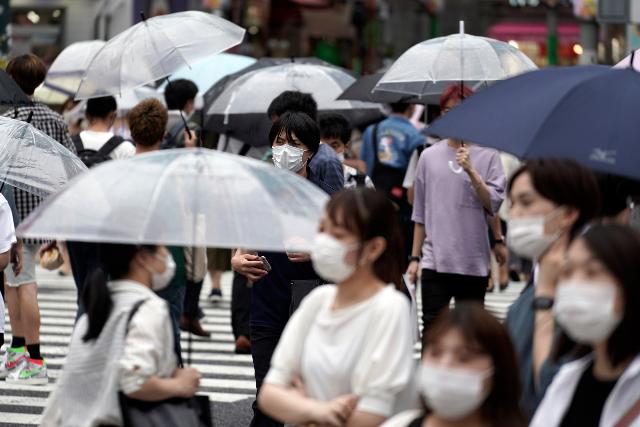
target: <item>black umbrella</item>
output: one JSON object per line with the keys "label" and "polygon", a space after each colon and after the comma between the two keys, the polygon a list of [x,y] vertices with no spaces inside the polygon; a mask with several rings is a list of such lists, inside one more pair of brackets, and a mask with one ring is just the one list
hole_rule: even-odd
{"label": "black umbrella", "polygon": [[29,98],[21,89],[13,79],[4,71],[0,69],[0,104],[14,106],[31,104],[31,100]]}
{"label": "black umbrella", "polygon": [[373,94],[374,89],[384,73],[383,72],[362,76],[342,93],[338,100],[351,100],[367,102],[382,103],[396,103],[400,102],[409,103],[424,103],[424,100],[420,101],[417,97],[400,93],[394,92],[377,91]]}

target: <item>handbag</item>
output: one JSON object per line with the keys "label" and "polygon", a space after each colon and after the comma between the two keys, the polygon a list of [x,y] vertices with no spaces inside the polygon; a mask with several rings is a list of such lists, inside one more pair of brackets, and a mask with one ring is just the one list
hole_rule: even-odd
{"label": "handbag", "polygon": [[[153,402],[144,401],[131,398],[119,391],[119,400],[124,427],[213,427],[209,397],[204,395],[197,395],[190,398],[174,398]],[[127,330],[132,317],[145,300],[142,300],[134,304],[127,321]],[[179,368],[183,366],[181,354],[176,350]],[[191,344],[187,351],[191,354]]]}

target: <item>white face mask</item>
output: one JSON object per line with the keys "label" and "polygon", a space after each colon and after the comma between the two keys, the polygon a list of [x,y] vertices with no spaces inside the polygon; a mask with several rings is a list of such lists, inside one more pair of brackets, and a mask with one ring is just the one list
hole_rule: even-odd
{"label": "white face mask", "polygon": [[340,152],[342,153],[336,153],[337,156],[341,163],[344,163],[345,159],[345,155],[344,152]]}
{"label": "white face mask", "polygon": [[325,233],[321,233],[316,236],[311,253],[312,264],[314,269],[319,276],[328,281],[335,283],[339,283],[347,279],[354,273],[356,266],[347,264],[345,260],[346,256],[350,250],[354,249],[358,245],[346,245],[333,237]]}
{"label": "white face mask", "polygon": [[277,146],[272,148],[273,162],[276,167],[283,169],[287,169],[295,173],[301,170],[304,166],[303,157],[306,150],[294,147],[287,144]]}
{"label": "white face mask", "polygon": [[592,344],[606,340],[621,321],[622,315],[615,312],[615,302],[618,288],[612,283],[573,282],[559,282],[556,292],[554,306],[554,312],[558,323],[563,329],[574,341],[584,344]]}
{"label": "white face mask", "polygon": [[547,250],[559,236],[559,232],[551,234],[545,234],[545,225],[548,217],[555,215],[558,211],[557,209],[546,215],[538,215],[522,218],[509,219],[507,226],[507,245],[518,255],[529,259],[536,260],[547,251]]}
{"label": "white face mask", "polygon": [[423,363],[419,368],[420,380],[419,389],[427,404],[435,414],[446,420],[454,421],[459,420],[469,415],[483,404],[490,391],[489,389],[485,389],[484,381],[493,374],[493,368],[486,371],[477,371],[465,369],[444,367],[431,363]]}
{"label": "white face mask", "polygon": [[167,287],[173,278],[175,274],[176,269],[176,265],[174,259],[170,253],[165,256],[157,255],[153,255],[158,259],[164,262],[165,266],[164,272],[160,273],[153,270],[153,268],[147,267],[145,268],[152,274],[151,284],[151,288],[155,291],[159,291]]}

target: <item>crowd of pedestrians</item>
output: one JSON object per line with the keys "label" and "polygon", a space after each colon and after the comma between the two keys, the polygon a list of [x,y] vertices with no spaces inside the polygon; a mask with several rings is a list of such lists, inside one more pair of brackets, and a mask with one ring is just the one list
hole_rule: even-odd
{"label": "crowd of pedestrians", "polygon": [[[209,337],[201,322],[200,295],[208,273],[213,284],[209,297],[213,304],[221,300],[221,273],[233,268],[232,317],[236,353],[251,353],[257,390],[252,426],[316,425],[321,426],[545,426],[576,426],[627,427],[640,425],[640,344],[635,331],[640,322],[640,239],[637,220],[638,183],[613,176],[600,176],[574,160],[546,158],[519,162],[498,151],[461,140],[428,138],[412,120],[414,105],[391,103],[388,118],[361,129],[362,144],[353,144],[354,129],[348,118],[335,112],[321,114],[311,94],[287,90],[275,98],[265,113],[272,123],[267,136],[273,166],[297,175],[330,195],[310,252],[268,252],[249,247],[227,251],[209,248],[66,241],[78,298],[78,315],[64,368],[43,414],[43,426],[122,425],[121,405],[128,400],[154,402],[195,396],[201,376],[195,368],[183,367],[180,330]],[[193,122],[198,87],[189,80],[175,80],[165,86],[165,105],[157,99],[145,99],[127,113],[128,141],[114,129],[118,107],[114,97],[95,98],[86,102],[84,130],[71,137],[63,118],[42,103],[9,109],[7,116],[29,122],[77,155],[88,167],[166,149],[200,147],[202,130]],[[39,341],[40,322],[35,269],[39,258],[51,250],[65,251],[62,243],[15,239],[15,227],[42,202],[38,197],[3,183],[0,199],[0,266],[4,271],[2,310],[8,305],[12,336],[1,359],[0,377],[17,384],[47,384],[49,380]],[[533,263],[529,280],[503,324],[482,308],[487,290],[492,286],[492,260],[502,268],[497,278],[500,290],[507,288],[511,266]],[[36,56],[26,55],[11,60],[6,71],[29,97],[45,78],[46,68]],[[454,84],[441,93],[441,115],[449,112],[474,94],[468,87]],[[422,307],[421,356],[415,353],[411,285],[418,283]]]}

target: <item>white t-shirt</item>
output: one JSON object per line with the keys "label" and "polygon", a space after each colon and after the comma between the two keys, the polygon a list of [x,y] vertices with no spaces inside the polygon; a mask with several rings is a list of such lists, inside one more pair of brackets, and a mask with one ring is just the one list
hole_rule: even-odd
{"label": "white t-shirt", "polygon": [[287,387],[295,376],[300,376],[309,397],[323,401],[328,401],[342,395],[352,393],[360,397],[356,410],[388,417],[393,415],[398,395],[408,384],[413,371],[412,352],[413,344],[409,302],[406,297],[389,285],[367,300],[350,307],[338,310],[331,309],[337,290],[334,285],[325,285],[317,288],[305,298],[286,326],[271,360],[271,367],[264,382]]}
{"label": "white t-shirt", "polygon": [[[85,148],[97,151],[110,139],[115,135],[110,132],[99,132],[88,130],[80,132],[80,137]],[[135,146],[129,141],[124,141],[110,153],[109,157],[114,160],[132,157],[135,155]]]}
{"label": "white t-shirt", "polygon": [[4,196],[0,193],[0,254],[9,251],[11,248],[12,244],[16,242],[16,238],[15,231],[11,209],[7,201]]}

